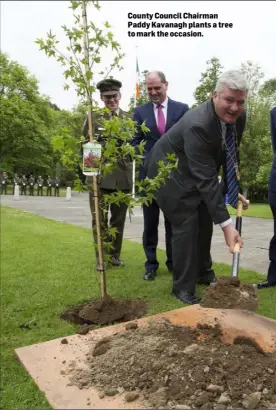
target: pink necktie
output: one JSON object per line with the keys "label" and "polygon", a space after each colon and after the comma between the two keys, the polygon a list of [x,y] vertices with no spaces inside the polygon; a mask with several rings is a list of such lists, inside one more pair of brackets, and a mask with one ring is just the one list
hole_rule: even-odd
{"label": "pink necktie", "polygon": [[157,126],[160,133],[162,136],[165,133],[166,127],[165,119],[164,114],[162,110],[162,106],[163,107],[160,103],[158,106],[157,104],[158,114],[158,122]]}

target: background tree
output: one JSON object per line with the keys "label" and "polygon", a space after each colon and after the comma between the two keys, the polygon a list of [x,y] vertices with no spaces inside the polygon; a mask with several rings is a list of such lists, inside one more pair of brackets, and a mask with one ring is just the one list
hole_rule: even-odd
{"label": "background tree", "polygon": [[241,181],[245,195],[249,196],[251,199],[260,201],[266,199],[267,193],[268,178],[270,170],[272,158],[272,151],[270,135],[270,128],[269,115],[272,97],[262,91],[261,82],[264,76],[260,66],[249,61],[241,65],[241,70],[247,77],[250,87],[246,105],[247,118],[245,131],[241,144]]}
{"label": "background tree", "polygon": [[62,185],[72,186],[74,182],[78,187],[78,179],[75,175],[75,170],[66,169],[62,163],[62,154],[57,149],[54,153],[53,146],[56,137],[62,133],[66,133],[78,139],[86,114],[85,107],[80,105],[71,111],[62,110],[47,97],[39,95],[38,81],[27,69],[15,61],[11,61],[7,54],[1,53],[0,58],[1,77],[0,82],[1,103],[0,120],[0,133],[1,171],[7,171],[11,177],[13,173],[41,175],[45,178],[49,173],[52,177],[60,176]]}
{"label": "background tree", "polygon": [[276,78],[275,78],[265,81],[264,83],[260,88],[260,93],[264,96],[271,98],[272,102],[272,106],[274,104],[276,104]]}
{"label": "background tree", "polygon": [[216,83],[218,78],[222,72],[223,67],[217,57],[214,57],[206,62],[207,66],[206,71],[201,74],[200,85],[196,89],[194,93],[194,97],[196,102],[194,106],[198,105],[204,102],[209,99],[215,88]]}
{"label": "background tree", "polygon": [[8,55],[4,53],[0,53],[0,68],[1,72],[0,83],[1,104],[0,115],[0,147],[1,165],[2,169],[10,173],[16,172],[23,173],[31,172],[36,173],[46,173],[52,168],[52,151],[50,138],[50,134],[53,123],[52,111],[47,98],[39,95],[38,87],[38,83],[35,77],[30,74],[28,70],[16,62],[9,59]]}
{"label": "background tree", "polygon": [[[82,191],[84,186],[85,178],[80,168],[79,160],[72,161],[72,158],[78,158],[81,149],[79,140],[80,136],[80,132],[82,128],[87,115],[84,105],[79,105],[71,111],[63,110],[55,111],[54,115],[55,121],[55,126],[51,140],[53,148],[53,159],[56,170],[56,175],[59,176],[63,185],[69,186]],[[64,146],[67,146],[67,151],[65,155]]]}

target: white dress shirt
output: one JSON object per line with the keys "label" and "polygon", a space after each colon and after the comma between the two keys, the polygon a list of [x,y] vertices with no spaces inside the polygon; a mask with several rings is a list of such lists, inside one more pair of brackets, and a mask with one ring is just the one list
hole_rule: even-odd
{"label": "white dress shirt", "polygon": [[[166,97],[165,101],[161,104],[162,106],[162,111],[164,115],[165,120],[165,124],[167,124],[167,118],[168,102],[168,97]],[[158,125],[158,110],[157,106],[158,104],[153,103],[154,112],[156,123],[157,127]]]}

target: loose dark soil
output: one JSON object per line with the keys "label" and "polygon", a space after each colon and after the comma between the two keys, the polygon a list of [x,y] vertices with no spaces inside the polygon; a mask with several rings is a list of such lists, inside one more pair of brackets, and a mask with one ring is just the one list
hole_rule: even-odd
{"label": "loose dark soil", "polygon": [[93,325],[101,325],[114,324],[114,323],[130,321],[142,317],[147,313],[147,305],[145,301],[140,299],[134,300],[121,300],[113,299],[108,296],[105,298],[96,300],[70,308],[63,312],[60,316],[62,319],[81,325],[78,333],[84,334],[94,327]]}
{"label": "loose dark soil", "polygon": [[246,310],[255,311],[258,306],[258,302],[256,290],[254,289],[253,285],[249,284],[241,284],[239,278],[233,277],[229,278],[218,278],[216,284],[207,288],[201,300],[200,305],[207,308],[237,309],[242,309]]}
{"label": "loose dark soil", "polygon": [[71,362],[64,373],[69,375],[70,383],[84,389],[93,386],[98,388],[100,398],[107,396],[122,395],[125,401],[131,402],[140,397],[143,408],[166,408],[187,409],[196,408],[207,409],[276,408],[276,354],[264,353],[256,343],[250,339],[240,338],[232,345],[224,345],[220,343],[221,331],[218,326],[212,328],[206,325],[199,326],[195,329],[172,325],[167,319],[149,323],[145,328],[134,327],[111,337],[106,337],[93,345],[84,363],[79,363],[77,369]]}

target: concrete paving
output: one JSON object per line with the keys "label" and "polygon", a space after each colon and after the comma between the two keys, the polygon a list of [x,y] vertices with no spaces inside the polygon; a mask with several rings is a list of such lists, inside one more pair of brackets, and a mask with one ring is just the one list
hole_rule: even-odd
{"label": "concrete paving", "polygon": [[[19,200],[15,200],[11,195],[1,195],[1,204],[28,211],[47,218],[80,226],[90,228],[91,226],[91,217],[89,205],[88,194],[74,194],[70,201],[63,197],[38,197],[20,196]],[[268,267],[268,252],[269,242],[272,236],[273,230],[273,225],[272,220],[259,218],[255,218],[243,217],[242,235],[244,243],[244,247],[241,252],[240,266],[249,269],[257,271],[261,273],[266,274]],[[220,228],[215,226],[212,244],[212,256],[214,261],[232,265],[232,257],[224,243],[224,237]],[[136,242],[141,243],[141,239],[143,230],[143,217],[141,207],[135,207],[131,222],[127,217],[124,238]],[[160,219],[159,240],[159,248],[165,249],[164,221],[162,216]],[[144,261],[141,261],[141,266],[143,266]]]}

